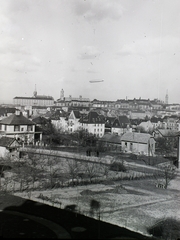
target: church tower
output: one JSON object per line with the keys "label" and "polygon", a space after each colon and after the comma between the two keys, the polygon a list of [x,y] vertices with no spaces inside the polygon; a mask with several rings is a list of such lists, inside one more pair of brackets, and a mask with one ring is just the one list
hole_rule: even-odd
{"label": "church tower", "polygon": [[63,100],[64,100],[64,90],[62,88],[60,95],[60,99]]}
{"label": "church tower", "polygon": [[165,104],[168,104],[168,90],[166,91],[165,100]]}

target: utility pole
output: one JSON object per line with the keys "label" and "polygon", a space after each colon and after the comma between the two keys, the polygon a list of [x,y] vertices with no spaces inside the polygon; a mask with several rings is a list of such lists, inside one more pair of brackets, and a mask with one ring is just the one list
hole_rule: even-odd
{"label": "utility pole", "polygon": [[180,168],[180,132],[178,136],[178,141],[177,154],[177,167]]}

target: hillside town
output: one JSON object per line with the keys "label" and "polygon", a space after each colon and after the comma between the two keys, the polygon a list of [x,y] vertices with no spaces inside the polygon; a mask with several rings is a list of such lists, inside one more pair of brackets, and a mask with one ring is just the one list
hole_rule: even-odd
{"label": "hillside town", "polygon": [[167,138],[168,136],[177,137],[180,130],[180,104],[168,104],[168,94],[166,94],[164,103],[157,99],[152,100],[148,99],[119,99],[116,101],[102,101],[95,99],[91,101],[87,98],[70,96],[66,98],[63,88],[60,93],[60,98],[56,100],[51,96],[38,95],[36,89],[35,90],[32,97],[14,97],[12,105],[1,105],[0,110],[0,134],[3,139],[7,137],[16,139],[20,145],[36,145],[45,146],[53,143],[48,136],[55,131],[65,135],[76,133],[83,130],[87,133],[92,135],[97,138],[99,142],[103,142],[107,145],[113,145],[125,152],[129,152],[154,156],[156,154],[157,144],[156,139],[160,137]]}
{"label": "hillside town", "polygon": [[[99,219],[103,217],[103,221],[140,233],[146,239],[156,236],[155,229],[157,225],[164,217],[165,211],[158,212],[159,207],[166,209],[168,204],[169,211],[166,215],[165,220],[173,219],[180,221],[174,207],[179,203],[179,197],[176,198],[176,193],[179,189],[178,185],[179,171],[180,104],[168,104],[168,94],[165,98],[165,102],[147,99],[119,99],[115,101],[102,101],[95,99],[91,101],[81,96],[75,98],[71,96],[65,97],[63,88],[60,93],[60,98],[55,101],[52,96],[38,95],[36,89],[31,97],[14,97],[13,104],[4,104],[0,106],[0,150],[1,172],[1,188],[3,192],[7,192],[24,199],[30,199],[37,202],[42,201],[52,206],[56,203],[58,208],[64,208],[81,215]],[[93,206],[88,210],[89,206],[93,201],[98,205],[97,209]],[[117,212],[126,211],[126,218],[121,214],[117,216]],[[171,233],[178,237],[179,230],[175,233],[171,228]],[[132,212],[131,208],[136,208],[138,212]],[[139,218],[139,208],[143,215]],[[99,211],[97,216],[91,213]],[[103,207],[100,213],[100,203]],[[143,211],[141,206],[146,206]],[[153,213],[153,218],[148,212]],[[108,202],[112,202],[111,207]],[[111,218],[108,217],[111,212]]]}

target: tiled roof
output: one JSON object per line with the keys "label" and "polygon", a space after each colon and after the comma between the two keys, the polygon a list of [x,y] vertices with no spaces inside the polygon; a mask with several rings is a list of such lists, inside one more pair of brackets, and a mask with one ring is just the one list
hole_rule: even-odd
{"label": "tiled roof", "polygon": [[129,118],[126,116],[119,116],[118,118],[121,123],[124,123],[129,124],[130,122]]}
{"label": "tiled roof", "polygon": [[154,136],[151,135],[146,133],[145,133],[129,132],[124,134],[123,134],[121,138],[121,141],[133,142],[142,143],[148,143],[149,139]]}
{"label": "tiled roof", "polygon": [[37,97],[14,97],[14,99],[35,99],[48,100],[54,100],[52,96],[40,95],[35,96]]}
{"label": "tiled roof", "polygon": [[154,117],[153,117],[149,120],[153,123],[163,122],[162,121],[164,120],[162,118]]}
{"label": "tiled roof", "polygon": [[132,125],[138,125],[144,120],[140,119],[131,119],[130,121]]}
{"label": "tiled roof", "polygon": [[178,133],[179,132],[175,130],[165,129],[155,129],[164,137],[173,137],[177,135]]}
{"label": "tiled roof", "polygon": [[58,119],[67,117],[68,113],[62,110],[57,110],[53,113],[51,114],[53,115],[49,116],[51,120],[60,120]]}
{"label": "tiled roof", "polygon": [[131,110],[131,113],[145,113],[145,111],[143,110]]}
{"label": "tiled roof", "polygon": [[10,147],[13,142],[17,140],[14,138],[6,137],[4,136],[0,138],[0,146],[5,147]]}
{"label": "tiled roof", "polygon": [[105,126],[107,127],[111,127],[113,123],[116,118],[117,117],[106,117],[105,120]]}
{"label": "tiled roof", "polygon": [[13,113],[11,114],[15,113],[16,109],[17,108],[10,107],[12,108],[6,107],[0,107],[0,115],[3,115],[9,113]]}
{"label": "tiled roof", "polygon": [[121,137],[120,136],[109,133],[106,134],[99,140],[105,142],[114,143],[118,144],[119,143],[120,145],[121,141]]}
{"label": "tiled roof", "polygon": [[5,118],[0,121],[0,124],[9,125],[34,125],[36,124],[32,121],[28,119],[21,114],[19,115],[13,114],[9,116],[10,117]]}
{"label": "tiled roof", "polygon": [[96,123],[104,124],[105,122],[104,118],[103,120],[102,118],[97,112],[93,111],[89,112],[87,116],[81,118],[80,121],[81,122],[89,124],[98,124]]}
{"label": "tiled roof", "polygon": [[73,110],[74,114],[76,118],[80,118],[81,116],[79,111],[77,110]]}
{"label": "tiled roof", "polygon": [[40,116],[33,118],[33,122],[37,124],[44,124],[49,122],[50,121],[45,118],[46,117],[41,116]]}
{"label": "tiled roof", "polygon": [[113,124],[112,125],[113,128],[126,128],[129,123],[130,125],[130,121],[127,116],[120,116],[116,119],[115,119]]}

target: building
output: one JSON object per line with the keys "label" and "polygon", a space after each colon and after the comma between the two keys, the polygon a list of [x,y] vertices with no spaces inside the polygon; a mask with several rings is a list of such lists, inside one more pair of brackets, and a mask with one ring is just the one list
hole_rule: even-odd
{"label": "building", "polygon": [[36,88],[33,94],[33,97],[15,97],[13,98],[13,102],[15,106],[33,106],[31,107],[36,106],[36,107],[39,106],[53,106],[54,104],[54,100],[52,96],[41,95],[37,95],[37,93]]}
{"label": "building", "polygon": [[127,116],[119,116],[119,117],[115,119],[112,125],[111,132],[120,136],[125,133],[129,131],[130,132],[132,132],[132,129],[130,125],[130,121]]}
{"label": "building", "polygon": [[18,157],[19,155],[19,154],[18,150],[21,145],[18,141],[14,138],[3,136],[1,137],[0,138],[0,157],[4,157],[2,158],[9,157],[16,157],[14,156]]}
{"label": "building", "polygon": [[118,135],[109,133],[105,133],[103,137],[99,139],[98,143],[99,147],[100,145],[102,149],[112,150],[121,151],[121,137]]}
{"label": "building", "polygon": [[72,110],[68,118],[67,124],[68,126],[68,132],[70,132],[71,133],[76,131],[80,129],[81,127],[81,123],[79,121],[81,117],[81,115],[79,111],[77,110]]}
{"label": "building", "polygon": [[105,133],[111,133],[112,131],[112,126],[116,118],[117,117],[105,117]]}
{"label": "building", "polygon": [[36,135],[36,139],[38,134],[38,139],[41,140],[42,138],[42,133],[40,132],[35,132],[35,123],[24,116],[23,116],[21,112],[17,110],[15,113],[6,118],[3,118],[0,122],[0,135],[3,136],[10,137],[14,138],[23,143],[28,144],[34,144],[35,138],[35,133]]}
{"label": "building", "polygon": [[143,110],[131,110],[130,109],[129,114],[130,119],[145,119],[147,115],[148,117],[149,113],[150,112]]}
{"label": "building", "polygon": [[131,152],[137,154],[147,155],[150,156],[154,156],[155,152],[155,141],[153,136],[149,134],[145,133],[130,132],[123,134],[121,138],[121,146],[123,151],[127,152]]}
{"label": "building", "polygon": [[62,110],[57,110],[50,116],[49,117],[51,120],[52,125],[54,126],[56,130],[63,132],[69,131],[68,130],[68,115],[70,114],[65,111],[61,109]]}
{"label": "building", "polygon": [[95,99],[92,101],[91,102],[91,107],[94,108],[108,108],[106,109],[110,108],[114,108],[115,106],[115,102],[113,101],[103,101]]}
{"label": "building", "polygon": [[10,115],[15,113],[16,109],[17,108],[11,107],[0,107],[0,119],[6,118],[6,117],[10,116]]}
{"label": "building", "polygon": [[163,126],[163,119],[159,117],[153,116],[150,120],[153,126],[153,129],[162,128]]}
{"label": "building", "polygon": [[105,119],[100,115],[96,112],[95,111],[91,111],[85,116],[81,117],[81,119],[79,120],[81,124],[81,128],[97,137],[102,137],[104,135],[105,129]]}
{"label": "building", "polygon": [[64,95],[64,91],[62,88],[61,92],[60,97],[55,103],[55,105],[63,108],[66,107],[73,107],[78,108],[78,107],[82,109],[84,107],[85,109],[90,107],[90,99],[88,98],[83,98],[80,94],[79,98],[75,97],[72,97],[70,94],[69,97],[65,97]]}

